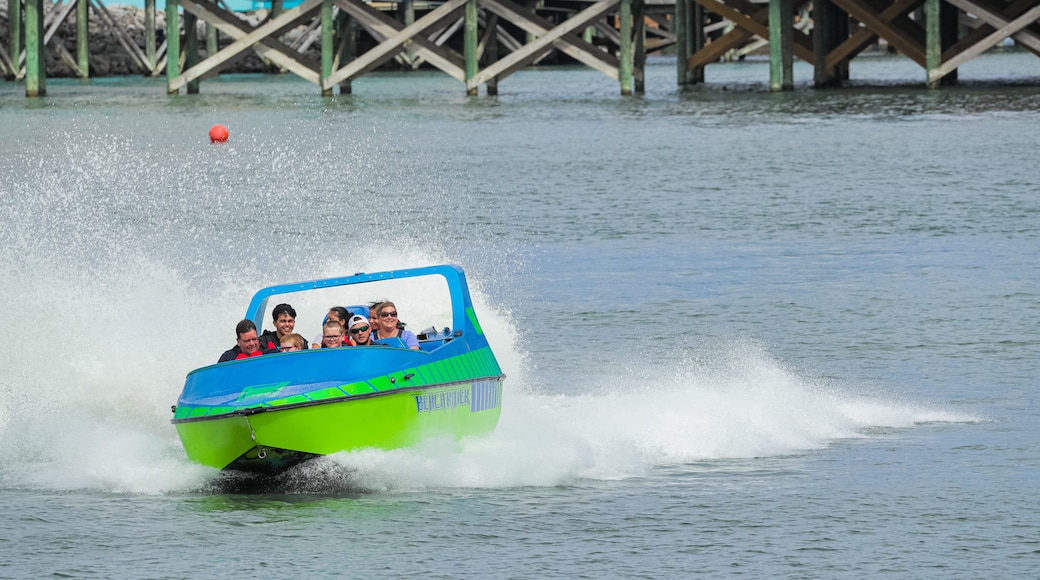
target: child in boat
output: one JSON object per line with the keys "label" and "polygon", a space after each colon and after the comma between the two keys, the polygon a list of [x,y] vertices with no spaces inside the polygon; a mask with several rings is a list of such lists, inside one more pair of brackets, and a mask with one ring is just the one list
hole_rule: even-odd
{"label": "child in boat", "polygon": [[[339,321],[343,327],[346,328],[348,319],[350,318],[350,312],[343,307],[339,306],[334,306],[329,309],[325,321]],[[312,343],[311,348],[321,348],[324,346],[323,335],[319,334]]]}
{"label": "child in boat", "polygon": [[323,327],[322,343],[321,348],[331,348],[347,346],[353,346],[353,342],[347,337],[343,325],[338,321],[328,320]]}
{"label": "child in boat", "polygon": [[306,349],[306,342],[303,337],[303,336],[297,333],[291,333],[280,338],[280,352],[291,352]]}
{"label": "child in boat", "polygon": [[371,337],[371,326],[368,319],[360,315],[355,315],[350,318],[349,329],[350,335],[356,346],[368,346],[373,344]]}

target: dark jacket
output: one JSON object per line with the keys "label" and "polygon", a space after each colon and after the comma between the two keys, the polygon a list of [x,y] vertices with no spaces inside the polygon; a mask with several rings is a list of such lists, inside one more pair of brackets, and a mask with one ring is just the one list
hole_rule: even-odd
{"label": "dark jacket", "polygon": [[247,355],[241,351],[241,349],[238,345],[224,352],[217,361],[219,363],[246,358],[250,356],[259,356],[263,354],[268,354],[276,351],[276,349],[263,348],[263,343],[261,343],[262,348],[254,353],[253,355]]}
{"label": "dark jacket", "polygon": [[280,342],[276,331],[272,330],[264,330],[262,334],[260,334],[258,338],[262,349],[278,349],[280,346]]}

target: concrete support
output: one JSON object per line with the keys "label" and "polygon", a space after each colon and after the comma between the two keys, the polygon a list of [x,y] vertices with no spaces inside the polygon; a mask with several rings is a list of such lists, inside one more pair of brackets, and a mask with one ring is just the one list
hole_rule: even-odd
{"label": "concrete support", "polygon": [[632,0],[621,0],[618,12],[620,38],[619,55],[619,80],[622,95],[631,95],[633,91],[633,33]]}
{"label": "concrete support", "polygon": [[89,0],[76,0],[77,47],[77,58],[78,66],[82,74],[80,78],[89,78]]}
{"label": "concrete support", "polygon": [[770,56],[770,90],[775,92],[793,90],[793,0],[769,0],[769,34]]}
{"label": "concrete support", "polygon": [[325,80],[331,75],[333,70],[334,50],[334,44],[333,39],[334,33],[333,10],[333,0],[323,0],[320,11],[321,63],[320,85],[322,88],[321,95],[324,97],[329,97],[333,95],[333,91],[332,87],[325,87]]}
{"label": "concrete support", "polygon": [[[185,70],[189,70],[199,62],[199,40],[197,28],[198,19],[196,15],[186,11],[183,18],[185,39],[184,44],[185,62],[184,66]],[[198,94],[200,79],[195,79],[187,83],[186,90],[188,94]]]}
{"label": "concrete support", "polygon": [[[477,0],[467,0],[465,5],[464,24],[465,79],[468,80],[476,76],[479,71],[478,28],[478,7]],[[467,86],[467,96],[477,96],[478,92],[478,86],[471,87]]]}
{"label": "concrete support", "polygon": [[145,47],[146,59],[150,69],[154,70],[157,64],[157,59],[156,54],[157,50],[156,33],[156,0],[145,0],[144,4],[145,8],[144,19]]}
{"label": "concrete support", "polygon": [[180,74],[180,26],[179,7],[178,0],[166,0],[165,4],[166,8],[165,13],[166,22],[167,52],[167,70],[168,94],[175,94],[179,90],[170,88],[171,84]]}
{"label": "concrete support", "polygon": [[[46,72],[44,16],[46,4],[45,0],[25,0],[25,34],[26,56],[25,60],[26,74],[26,97],[46,96]],[[17,55],[13,58],[17,61]]]}

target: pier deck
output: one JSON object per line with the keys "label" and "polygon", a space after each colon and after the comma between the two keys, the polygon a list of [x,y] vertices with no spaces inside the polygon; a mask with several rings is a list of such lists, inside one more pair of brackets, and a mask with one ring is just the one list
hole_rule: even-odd
{"label": "pier deck", "polygon": [[[99,0],[8,0],[6,42],[0,44],[0,75],[26,84],[26,96],[45,95],[47,51],[54,52],[75,75],[87,79],[91,70],[87,23],[93,16],[115,39],[140,71],[157,76],[165,72],[168,92],[198,93],[200,82],[255,54],[274,70],[287,71],[315,84],[321,96],[352,92],[352,80],[394,61],[401,68],[435,67],[459,81],[468,95],[497,94],[497,85],[519,69],[551,58],[575,60],[616,80],[623,95],[645,91],[643,69],[648,53],[667,50],[677,55],[677,84],[682,86],[705,82],[705,68],[719,60],[739,58],[754,50],[769,51],[771,90],[792,90],[795,57],[813,65],[815,87],[838,86],[848,78],[849,62],[880,41],[921,66],[927,87],[956,82],[958,66],[1006,40],[1040,56],[1040,0],[522,0],[466,0],[375,2],[356,0],[305,0],[289,8],[276,0],[260,19],[248,20],[219,0],[165,0],[165,10],[157,16],[156,0],[145,0],[141,37],[130,33]],[[75,55],[58,32],[74,22]]]}

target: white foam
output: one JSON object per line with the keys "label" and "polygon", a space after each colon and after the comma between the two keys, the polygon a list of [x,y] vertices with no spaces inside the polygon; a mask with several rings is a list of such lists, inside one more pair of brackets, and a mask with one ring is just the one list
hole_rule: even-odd
{"label": "white foam", "polygon": [[[531,383],[527,355],[517,346],[516,321],[485,298],[477,282],[473,295],[484,327],[508,377],[501,423],[493,436],[456,442],[434,441],[413,450],[344,452],[324,460],[345,468],[355,485],[372,490],[448,487],[552,486],[584,479],[606,480],[644,475],[661,466],[717,459],[776,456],[818,449],[845,438],[869,437],[871,427],[906,428],[920,422],[976,420],[970,416],[896,399],[856,396],[843,389],[797,375],[752,343],[719,345],[716,352],[693,356],[675,352],[676,365],[626,366],[600,376],[582,376],[584,388],[574,395],[574,384]],[[0,399],[0,481],[7,487],[104,490],[112,492],[157,493],[200,489],[216,472],[187,462],[169,420],[186,371],[211,361],[229,341],[227,326],[236,320],[252,292],[238,281],[203,295],[177,271],[130,251],[110,260],[99,272],[57,262],[49,264],[46,277],[15,271],[1,290],[25,307],[12,315],[15,327],[37,329],[4,355]],[[448,258],[411,249],[396,250],[362,251],[350,259],[364,270],[419,265]],[[342,273],[343,265],[331,262],[320,275]]]}
{"label": "white foam", "polygon": [[[287,240],[242,224],[253,209],[241,207],[263,179],[282,180],[264,189],[264,207],[285,207],[287,216],[311,208],[298,192],[327,184],[306,166],[295,175],[312,182],[299,184],[271,169],[290,161],[333,167],[329,160],[297,159],[293,150],[264,151],[262,146],[185,150],[181,164],[171,163],[161,141],[105,135],[103,121],[59,138],[68,147],[58,164],[46,143],[8,164],[4,175],[40,164],[32,179],[7,180],[13,190],[4,200],[12,215],[0,233],[0,291],[7,303],[5,348],[0,351],[0,486],[152,493],[200,489],[216,472],[187,462],[169,419],[187,371],[212,362],[233,343],[233,328],[257,287],[288,281],[456,261],[457,256],[427,241],[423,246],[402,236],[347,242],[336,237],[340,217],[307,218],[307,227],[321,226],[334,252],[296,252],[274,243]],[[609,374],[535,378],[533,356],[519,346],[514,315],[497,304],[474,271],[501,271],[513,267],[489,250],[486,262],[467,268],[478,316],[507,375],[501,424],[493,436],[455,443],[435,441],[416,449],[336,454],[325,462],[344,467],[363,489],[404,489],[444,486],[480,487],[551,486],[584,478],[613,479],[646,474],[659,466],[714,459],[776,456],[821,448],[844,438],[870,436],[870,427],[906,428],[920,422],[976,420],[969,416],[896,399],[863,396],[791,372],[754,344],[717,345],[717,352],[691,356],[680,349],[656,358],[676,363],[641,369],[638,356],[623,358]],[[406,295],[392,297],[415,330],[424,327],[423,301]],[[430,202],[448,201],[450,188],[427,188],[416,175],[414,194]],[[324,304],[298,318],[299,329],[308,336],[317,331]],[[366,160],[360,148],[357,158],[351,172]],[[214,223],[236,230],[216,233]],[[382,201],[366,202],[382,211]]]}
{"label": "white foam", "polygon": [[551,486],[573,483],[584,479],[607,480],[648,475],[657,467],[713,460],[782,456],[822,448],[842,439],[872,437],[876,428],[906,428],[923,421],[976,421],[970,415],[926,408],[896,400],[849,395],[842,389],[808,381],[785,369],[754,344],[732,345],[714,368],[695,370],[687,368],[668,376],[648,376],[645,369],[614,378],[594,380],[591,393],[571,396],[549,394],[552,384],[535,390],[513,383],[505,395],[502,419],[494,435],[461,442],[432,441],[422,447],[389,452],[369,451],[338,454],[324,460],[352,470],[352,484],[370,490],[411,490],[429,487],[488,487]]}

